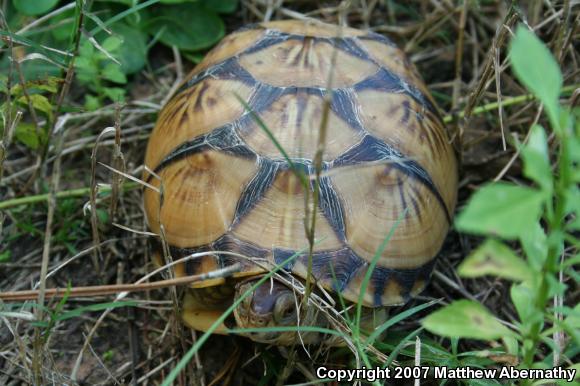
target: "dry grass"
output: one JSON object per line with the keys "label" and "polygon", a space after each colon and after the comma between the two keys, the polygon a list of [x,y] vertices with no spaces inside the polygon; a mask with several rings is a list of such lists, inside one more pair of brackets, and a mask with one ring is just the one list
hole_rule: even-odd
{"label": "dry grass", "polygon": [[[11,252],[8,261],[0,263],[0,288],[3,292],[37,289],[38,300],[10,308],[7,302],[0,311],[0,385],[39,384],[160,384],[197,336],[183,326],[176,314],[178,291],[171,297],[159,290],[126,296],[135,306],[82,313],[79,317],[35,327],[30,321],[81,307],[111,302],[114,297],[95,295],[85,298],[68,298],[61,312],[54,314],[59,304],[45,289],[107,284],[125,290],[128,284],[136,283],[154,269],[147,245],[148,234],[143,213],[140,187],[100,163],[136,179],[141,177],[144,149],[157,112],[181,80],[184,71],[179,52],[156,49],[149,55],[153,66],[134,77],[129,84],[129,97],[126,106],[110,105],[94,112],[68,111],[50,121],[49,142],[35,152],[13,141],[13,128],[22,118],[39,125],[40,118],[26,111],[7,114],[0,152],[0,253]],[[525,20],[549,45],[562,65],[565,85],[579,86],[579,55],[573,43],[578,41],[580,15],[576,1],[550,2],[534,0],[512,9],[503,1],[462,2],[447,0],[326,2],[242,0],[240,9],[226,20],[229,30],[253,21],[311,17],[387,34],[406,50],[432,90],[447,120],[462,162],[459,207],[481,183],[496,179],[521,180],[521,168],[512,144],[515,139],[526,142],[530,125],[540,119],[540,108],[515,81],[508,67],[505,48],[514,25]],[[204,347],[177,380],[177,385],[258,384],[262,378],[270,385],[276,377],[290,383],[313,381],[315,366],[326,362],[337,367],[349,366],[353,359],[348,352],[311,352],[312,360],[299,347],[289,351],[250,343],[246,339],[215,336]],[[443,304],[459,298],[477,299],[485,304],[505,323],[514,323],[516,313],[509,304],[506,283],[493,279],[463,280],[454,269],[480,240],[451,231],[444,246],[431,285],[418,300],[390,312],[394,315],[424,301],[442,299]],[[76,88],[71,67],[67,69],[54,102],[58,106],[77,106],[82,91]],[[423,312],[396,325],[396,334],[404,335],[416,329]],[[20,55],[10,39],[0,52],[3,56]],[[12,61],[8,72],[22,79],[18,61]],[[463,350],[486,348],[483,343],[461,343]],[[576,288],[564,304],[579,296]],[[418,355],[409,362],[422,359]]]}

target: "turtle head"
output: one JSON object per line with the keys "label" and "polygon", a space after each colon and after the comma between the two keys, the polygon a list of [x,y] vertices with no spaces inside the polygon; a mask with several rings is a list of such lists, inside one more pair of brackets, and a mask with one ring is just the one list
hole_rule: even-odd
{"label": "turtle head", "polygon": [[[239,283],[236,288],[235,301],[243,297],[242,301],[234,310],[235,319],[239,328],[285,327],[298,325],[298,307],[300,300],[292,289],[275,280],[269,280],[261,284],[252,291],[251,288],[260,277]],[[281,345],[289,345],[297,342],[295,331],[274,332],[262,331],[245,334],[252,339],[259,342]],[[316,321],[315,312],[305,312],[300,314],[300,325],[315,325]]]}

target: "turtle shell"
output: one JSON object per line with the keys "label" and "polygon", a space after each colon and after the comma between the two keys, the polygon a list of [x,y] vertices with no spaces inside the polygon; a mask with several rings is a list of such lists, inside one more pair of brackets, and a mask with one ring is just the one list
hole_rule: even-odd
{"label": "turtle shell", "polygon": [[[448,230],[456,201],[457,179],[456,157],[445,127],[431,96],[409,60],[392,42],[379,34],[313,22],[281,21],[248,26],[224,38],[190,74],[161,112],[149,141],[144,164],[157,175],[146,173],[145,179],[163,192],[146,189],[144,199],[149,228],[167,239],[173,259],[199,251],[233,251],[252,258],[240,260],[246,275],[260,270],[251,260],[281,263],[297,252],[309,249],[305,229],[305,195],[315,189],[315,156],[321,123],[326,113],[326,130],[318,204],[314,211],[316,225],[312,272],[315,279],[326,288],[340,292],[345,299],[357,302],[361,285],[375,255],[380,252],[363,300],[366,307],[400,304],[423,289],[433,269],[434,261]],[[176,275],[196,274],[227,266],[236,260],[230,255],[217,253],[177,266]],[[306,278],[309,253],[302,252],[285,268],[299,277]],[[292,162],[292,166],[256,119],[258,115]],[[293,167],[310,177],[307,193]]]}

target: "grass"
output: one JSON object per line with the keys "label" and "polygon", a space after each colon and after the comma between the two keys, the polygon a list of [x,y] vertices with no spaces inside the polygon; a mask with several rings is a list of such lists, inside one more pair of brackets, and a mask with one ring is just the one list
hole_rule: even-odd
{"label": "grass", "polygon": [[[215,12],[207,20],[227,19],[228,29],[251,21],[307,16],[369,28],[388,35],[405,48],[434,93],[463,162],[458,205],[469,212],[471,197],[494,179],[543,192],[541,219],[528,233],[534,237],[493,237],[493,243],[481,243],[489,231],[460,226],[449,234],[428,290],[406,306],[392,308],[388,321],[367,337],[359,330],[360,307],[347,314],[341,298],[331,313],[336,323],[328,332],[349,342],[346,348],[330,350],[311,348],[306,352],[298,345],[291,351],[257,344],[235,355],[234,346],[249,345],[234,338],[206,334],[198,336],[183,327],[165,289],[126,295],[121,302],[98,295],[82,299],[71,296],[59,302],[44,300],[22,304],[0,303],[0,384],[32,383],[70,383],[72,379],[88,384],[145,383],[210,384],[218,375],[246,384],[319,383],[312,375],[320,364],[338,368],[376,365],[433,365],[488,367],[507,365],[578,367],[578,311],[576,306],[578,275],[577,213],[569,213],[577,196],[577,127],[572,129],[554,113],[577,103],[579,83],[578,54],[573,44],[579,38],[574,2],[547,2],[535,0],[510,8],[497,1],[457,2],[369,1],[343,6],[331,1],[318,8],[313,1],[265,5],[257,1],[244,1],[233,14]],[[141,24],[150,9],[167,13],[170,6],[151,1],[114,6],[114,12],[108,12],[101,2],[59,2],[49,16],[14,13],[11,0],[0,1],[0,89],[0,288],[2,292],[39,288],[96,286],[131,286],[152,271],[139,187],[145,143],[159,107],[176,84],[175,73],[181,71],[181,58],[200,58],[204,51],[168,50],[164,27],[153,33]],[[555,58],[562,75],[563,86],[551,101],[531,86],[514,71],[508,50],[516,25],[525,19]],[[484,306],[485,315],[514,334],[512,338],[460,336],[445,318],[436,329],[427,321],[466,298]],[[527,285],[525,280],[470,273],[469,268],[483,252],[496,254],[505,265],[505,248],[535,270],[530,276],[541,278],[535,285]],[[144,40],[144,49],[79,50],[86,36],[93,36],[102,48],[108,29],[125,33],[116,23],[133,27]],[[109,64],[127,59],[122,53],[129,52],[143,64],[136,72],[122,72],[126,80],[123,109],[115,103],[115,80],[123,79]],[[91,62],[84,75],[97,68],[100,84],[79,81],[77,60],[83,56]],[[307,303],[329,313],[328,300],[312,292]],[[115,138],[97,139],[103,130],[115,132]],[[63,25],[70,27],[63,41],[56,38]],[[498,209],[482,210],[495,219],[502,218]],[[507,217],[509,231],[515,229],[517,219]],[[534,259],[545,246],[547,260]],[[96,102],[87,103],[86,95],[94,95]],[[532,310],[524,306],[533,297]],[[125,174],[112,172],[104,163]],[[542,124],[544,136],[535,128]]]}

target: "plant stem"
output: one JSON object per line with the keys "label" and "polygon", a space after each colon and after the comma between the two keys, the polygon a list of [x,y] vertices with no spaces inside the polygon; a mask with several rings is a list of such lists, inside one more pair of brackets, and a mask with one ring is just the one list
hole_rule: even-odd
{"label": "plant stem", "polygon": [[[502,108],[503,107],[520,104],[530,101],[537,100],[537,98],[532,94],[522,95],[504,98],[501,102]],[[497,110],[500,102],[496,101],[474,108],[470,114],[471,116],[480,115],[487,112]],[[444,123],[450,123],[455,121],[464,117],[466,113],[466,109],[465,109],[457,113],[452,113],[445,115],[443,119]],[[562,89],[561,96],[567,96],[573,93],[580,85],[577,84],[564,87]]]}
{"label": "plant stem", "polygon": [[[50,195],[49,192],[45,194],[35,195],[12,199],[0,202],[0,210],[3,210],[23,205],[39,203],[47,201]],[[90,186],[85,188],[81,188],[69,190],[58,191],[55,196],[58,199],[69,198],[88,197],[91,190]],[[124,191],[132,190],[138,188],[140,184],[133,182],[127,182],[122,185]],[[99,192],[104,193],[112,192],[111,186],[104,186],[99,188]]]}
{"label": "plant stem", "polygon": [[[561,252],[564,240],[563,236],[565,232],[563,225],[567,203],[567,192],[571,186],[570,169],[570,156],[568,146],[568,127],[563,128],[554,127],[554,131],[559,140],[559,150],[558,167],[559,175],[554,184],[555,208],[551,217],[547,217],[548,227],[548,251],[546,260],[543,267],[539,285],[537,287],[535,306],[537,312],[543,315],[547,312],[546,308],[548,304],[550,290],[547,278],[558,271],[557,262]],[[523,365],[527,368],[531,368],[534,360],[534,354],[538,346],[543,325],[544,317],[542,319],[533,323],[527,338],[533,343],[528,347],[524,347],[524,352]],[[558,126],[558,121],[554,123]]]}

